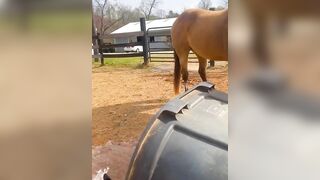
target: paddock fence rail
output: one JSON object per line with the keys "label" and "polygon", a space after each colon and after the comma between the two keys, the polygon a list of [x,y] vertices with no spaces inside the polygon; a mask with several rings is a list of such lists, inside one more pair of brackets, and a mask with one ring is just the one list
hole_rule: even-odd
{"label": "paddock fence rail", "polygon": [[[104,65],[105,58],[112,58],[135,57],[143,57],[145,66],[150,62],[174,62],[174,50],[172,46],[171,37],[171,26],[166,26],[146,29],[146,23],[145,18],[140,18],[140,25],[141,31],[138,33],[142,36],[142,41],[138,42],[134,42],[117,44],[112,44],[104,43],[103,40],[109,38],[113,38],[114,35],[110,34],[106,35],[101,35],[98,33],[92,35],[92,56],[96,61],[100,61],[101,65]],[[143,52],[136,52],[122,53],[108,52],[108,50],[115,48],[129,47],[130,46],[143,46]],[[197,57],[191,50],[188,57],[189,63],[197,63]],[[158,39],[162,39],[159,37],[167,37],[167,40],[155,40]],[[154,39],[151,42],[151,36]],[[156,46],[160,44],[163,46]]]}
{"label": "paddock fence rail", "polygon": [[[112,38],[112,35],[100,35],[99,33],[95,34],[92,35],[92,57],[96,60],[100,60],[101,65],[104,65],[104,58],[112,58],[133,57],[139,57],[143,56],[144,58],[144,64],[149,64],[148,55],[147,42],[148,44],[146,33],[146,25],[145,18],[140,18],[141,33],[143,34],[143,38],[141,42],[135,42],[116,44],[108,44],[103,42],[103,39],[110,38]],[[115,53],[113,52],[107,53],[104,51],[114,48],[128,47],[130,46],[143,46],[143,52],[135,53],[137,52],[127,53]]]}
{"label": "paddock fence rail", "polygon": [[[149,28],[147,29],[148,43],[148,48],[149,50],[148,55],[150,63],[151,62],[174,62],[174,50],[172,46],[171,39],[171,30],[172,26],[164,26],[162,27]],[[189,63],[195,63],[197,62],[197,58],[195,54],[191,51],[190,50],[189,58],[188,56]],[[150,41],[150,37],[152,37],[155,39],[157,39],[157,37],[165,37],[163,36],[167,36],[169,39],[165,41],[161,41],[157,40],[154,41]],[[165,44],[168,46],[164,47],[155,47],[157,46],[152,47],[154,43],[154,45],[159,44]],[[153,32],[157,32],[158,33],[153,33]]]}

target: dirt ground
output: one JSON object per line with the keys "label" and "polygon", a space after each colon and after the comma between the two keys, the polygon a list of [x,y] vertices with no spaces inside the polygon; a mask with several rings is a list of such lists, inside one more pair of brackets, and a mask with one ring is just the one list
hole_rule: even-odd
{"label": "dirt ground", "polygon": [[133,141],[117,143],[114,143],[110,141],[104,145],[99,146],[95,146],[92,150],[92,179],[96,176],[97,172],[101,169],[107,169],[108,166],[110,168],[108,174],[112,179],[113,180],[121,180],[125,179],[125,177],[130,161],[132,155],[135,147],[137,143],[137,141]]}
{"label": "dirt ground", "polygon": [[[93,160],[92,169],[93,177],[97,170],[110,167],[110,176],[116,179],[123,179],[133,151],[135,144],[151,116],[157,112],[167,101],[174,97],[173,86],[173,63],[159,64],[152,63],[150,67],[141,69],[129,67],[118,68],[105,66],[103,67],[93,68],[92,79],[92,92],[93,96],[92,103],[92,145],[93,143],[92,152]],[[228,68],[226,63],[221,63],[212,68],[207,69],[208,81],[215,84],[216,89],[226,92],[228,91]],[[197,71],[198,64],[189,64],[189,73],[190,87],[197,84],[202,81]]]}
{"label": "dirt ground", "polygon": [[[104,144],[110,140],[118,142],[124,142],[137,139],[144,128],[149,118],[163,105],[170,99],[174,97],[173,88],[173,80],[172,69],[167,68],[162,66],[153,67],[146,69],[120,68],[115,69],[111,67],[104,67],[93,69],[92,80],[93,99],[92,103],[93,111],[92,117],[93,117],[92,131],[93,145],[100,145]],[[219,66],[218,67],[207,70],[208,81],[216,84],[216,89],[224,91],[228,91],[228,84],[227,67]],[[200,78],[195,68],[189,72],[190,86],[201,82]],[[198,66],[197,64],[192,66]]]}

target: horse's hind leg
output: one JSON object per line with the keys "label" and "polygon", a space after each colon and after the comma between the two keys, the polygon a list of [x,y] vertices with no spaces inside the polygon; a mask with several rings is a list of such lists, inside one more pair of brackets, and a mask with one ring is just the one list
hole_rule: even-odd
{"label": "horse's hind leg", "polygon": [[182,75],[184,82],[185,91],[189,90],[188,89],[188,71],[184,71],[182,74]]}
{"label": "horse's hind leg", "polygon": [[[186,42],[182,41],[179,41],[179,43],[175,48],[176,55],[178,56],[179,64],[180,68],[180,72],[182,76],[183,82],[184,82],[185,92],[188,88],[187,89],[188,77],[188,57],[190,49],[187,45],[186,47]],[[179,77],[179,81],[180,83],[180,79]],[[176,59],[175,60],[176,62]]]}
{"label": "horse's hind leg", "polygon": [[184,62],[181,64],[181,68],[182,78],[184,82],[185,91],[189,90],[188,89],[188,67],[187,68],[188,64],[188,58],[186,57],[185,59],[181,59],[180,63],[181,62]]}
{"label": "horse's hind leg", "polygon": [[197,55],[199,62],[199,66],[198,73],[199,73],[202,80],[203,81],[207,81],[206,75],[207,61],[206,59]]}
{"label": "horse's hind leg", "polygon": [[185,89],[186,92],[188,89],[188,62],[188,57],[189,51],[183,51],[182,53],[181,51],[179,58],[180,56],[179,63],[180,61],[181,71],[182,77]]}

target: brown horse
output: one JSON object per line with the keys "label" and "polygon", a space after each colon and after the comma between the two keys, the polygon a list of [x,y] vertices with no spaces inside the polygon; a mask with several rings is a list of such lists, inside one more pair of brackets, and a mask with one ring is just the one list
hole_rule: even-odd
{"label": "brown horse", "polygon": [[228,10],[213,11],[198,9],[189,9],[182,13],[176,20],[172,28],[171,37],[172,35],[172,43],[174,50],[175,65],[174,74],[174,88],[175,94],[179,93],[181,74],[184,81],[185,90],[187,90],[188,72],[188,56],[191,49],[196,55],[199,61],[199,69],[198,71],[203,81],[207,81],[206,76],[207,59],[211,59],[223,61],[228,61]]}

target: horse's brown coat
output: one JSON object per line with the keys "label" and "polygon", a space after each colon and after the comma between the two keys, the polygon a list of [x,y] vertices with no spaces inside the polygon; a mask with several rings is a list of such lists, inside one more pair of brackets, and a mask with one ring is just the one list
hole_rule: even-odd
{"label": "horse's brown coat", "polygon": [[173,26],[171,34],[172,38],[172,44],[175,51],[175,72],[174,89],[176,94],[179,93],[179,88],[181,73],[186,87],[188,78],[188,72],[187,68],[189,51],[191,50],[197,55],[199,62],[199,73],[203,81],[206,81],[206,73],[205,71],[207,63],[207,59],[212,59],[218,61],[228,61],[228,10],[216,11],[211,11],[199,9],[189,9],[184,12],[178,17]]}

